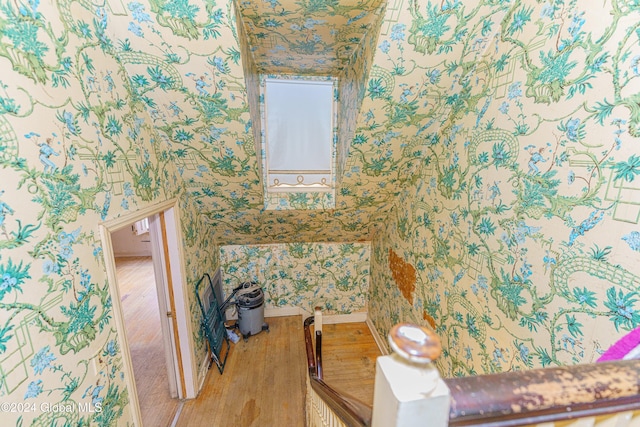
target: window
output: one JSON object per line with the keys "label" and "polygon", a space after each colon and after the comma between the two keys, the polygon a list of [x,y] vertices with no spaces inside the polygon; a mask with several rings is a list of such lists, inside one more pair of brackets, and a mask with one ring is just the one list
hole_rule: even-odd
{"label": "window", "polygon": [[135,235],[141,235],[147,233],[149,233],[149,221],[147,217],[143,219],[136,222],[132,225],[132,230]]}
{"label": "window", "polygon": [[334,184],[334,143],[335,135],[334,122],[335,118],[334,87],[334,80],[321,80],[265,78],[264,95],[266,188],[268,192],[305,192],[332,191]]}

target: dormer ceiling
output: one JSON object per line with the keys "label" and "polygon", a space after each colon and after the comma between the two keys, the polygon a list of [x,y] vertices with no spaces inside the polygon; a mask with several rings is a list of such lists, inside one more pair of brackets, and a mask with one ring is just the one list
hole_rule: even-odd
{"label": "dormer ceiling", "polygon": [[[291,242],[344,242],[370,240],[373,227],[385,217],[391,199],[397,192],[395,185],[397,175],[362,173],[368,161],[362,157],[363,148],[376,157],[379,146],[359,146],[353,160],[349,158],[349,146],[354,135],[367,78],[371,67],[386,2],[381,0],[298,1],[288,0],[236,2],[236,23],[243,62],[244,75],[251,120],[239,116],[245,133],[238,130],[238,138],[228,134],[230,117],[213,118],[221,122],[210,127],[216,134],[214,139],[224,147],[201,150],[201,164],[180,168],[188,189],[211,224],[212,230],[220,244],[245,244]],[[251,101],[251,93],[257,93],[258,74],[279,75],[331,76],[340,79],[339,88],[351,102],[342,109],[342,121],[349,124],[341,127],[347,137],[341,138],[338,157],[341,161],[337,168],[338,183],[334,203],[327,205],[325,195],[306,193],[290,196],[288,209],[265,209],[265,195],[262,185],[259,130],[260,114]],[[200,102],[208,102],[210,94],[198,97]],[[394,156],[402,157],[402,149],[397,149]],[[219,169],[223,163],[229,169]]]}
{"label": "dormer ceiling", "polygon": [[[408,54],[398,41],[407,40],[415,45],[408,31],[411,26],[409,14],[400,23],[396,8],[388,11],[386,1],[378,0],[263,0],[214,4],[188,1],[192,15],[175,12],[176,2],[131,4],[136,16],[116,15],[111,26],[118,34],[122,51],[117,54],[139,102],[144,104],[154,129],[154,140],[166,144],[189,199],[208,223],[211,234],[220,245],[298,242],[347,242],[371,240],[377,227],[384,225],[395,199],[408,180],[415,179],[419,168],[424,164],[421,148],[425,143],[425,131],[442,111],[438,109],[420,110],[416,96],[426,77],[402,57]],[[312,193],[292,194],[287,208],[273,208],[271,194],[265,194],[263,185],[257,88],[260,74],[300,74],[336,77],[339,81],[338,137],[335,196],[331,201]],[[139,191],[146,196],[151,192],[140,178]],[[426,66],[426,55],[411,53],[419,56],[422,68]]]}
{"label": "dormer ceiling", "polygon": [[269,74],[320,75],[339,76],[343,71],[366,34],[372,27],[378,17],[376,13],[383,2],[382,0],[270,0],[266,1],[241,1],[237,3],[248,38],[252,54],[259,72]]}

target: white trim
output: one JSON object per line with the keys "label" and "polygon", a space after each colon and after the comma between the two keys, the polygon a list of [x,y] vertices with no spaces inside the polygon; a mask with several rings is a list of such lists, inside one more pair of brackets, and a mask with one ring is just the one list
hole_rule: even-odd
{"label": "white trim", "polygon": [[151,206],[149,206],[122,216],[120,217],[105,221],[99,224],[99,227],[107,229],[109,233],[116,231],[130,225],[134,222],[141,219],[146,218],[155,214],[177,206],[177,198],[173,198],[166,201],[157,203]]}
{"label": "white trim", "polygon": [[307,313],[299,307],[285,306],[287,307],[265,307],[264,313],[266,317],[281,317],[286,316],[303,315]]}
{"label": "white trim", "polygon": [[356,313],[344,314],[336,314],[332,315],[328,314],[322,314],[322,324],[330,324],[353,323],[361,323],[366,321],[367,317],[367,312],[354,312]]}
{"label": "white trim", "polygon": [[294,78],[270,77],[265,77],[264,79],[265,83],[287,84],[314,85],[323,85],[325,86],[330,85],[334,85],[335,78],[324,78],[321,80],[313,80],[302,77]]}
{"label": "white trim", "polygon": [[165,360],[168,375],[170,396],[173,398],[183,398],[181,387],[178,386],[179,379],[177,373],[179,372],[178,357],[176,351],[176,346],[172,321],[168,317],[162,314],[171,312],[170,305],[170,301],[168,293],[169,285],[166,275],[166,265],[167,261],[164,256],[163,236],[163,232],[159,214],[153,214],[149,219],[149,232],[151,244],[152,261],[154,270],[154,275],[158,299],[158,306],[160,313],[160,325],[164,344]]}
{"label": "white trim", "polygon": [[179,345],[181,349],[183,368],[183,376],[185,384],[185,399],[195,398],[198,393],[198,379],[195,374],[197,370],[194,348],[192,324],[190,320],[189,300],[187,292],[187,283],[180,225],[180,213],[177,205],[165,211],[165,221],[167,236],[167,243],[169,255],[169,262],[174,290],[175,312],[178,328]]}
{"label": "white trim", "polygon": [[373,324],[371,318],[367,316],[366,323],[380,351],[383,356],[390,354],[387,346],[386,345],[386,341],[384,341]]}
{"label": "white trim", "polygon": [[152,256],[149,251],[139,250],[135,250],[137,251],[132,251],[118,252],[117,254],[113,254],[118,258],[122,258],[141,257],[148,257]]}
{"label": "white trim", "polygon": [[200,368],[198,372],[198,377],[199,381],[198,388],[198,394],[203,389],[205,380],[206,380],[210,365],[210,359],[209,352],[205,351],[203,354],[203,358],[200,363]]}
{"label": "white trim", "polygon": [[[329,324],[352,323],[364,322],[368,319],[367,312],[363,311],[364,312],[358,312],[347,314],[323,314],[323,324]],[[265,318],[272,317],[277,317],[301,315],[304,318],[314,315],[313,314],[300,307],[287,306],[283,307],[265,307],[264,314],[265,312]]]}
{"label": "white trim", "polygon": [[114,225],[111,227],[103,224],[99,224],[99,231],[101,236],[103,249],[106,273],[109,284],[114,319],[116,326],[116,332],[122,351],[123,370],[125,374],[125,379],[131,404],[131,413],[134,426],[142,426],[142,422],[141,413],[137,390],[133,373],[133,364],[130,353],[129,346],[126,334],[124,314],[121,308],[121,298],[117,283],[115,261],[113,254],[113,247],[111,239],[111,232],[121,228],[132,221],[127,219],[121,227]]}
{"label": "white trim", "polygon": [[[121,305],[121,298],[117,283],[116,268],[111,233],[128,226],[136,221],[164,211],[174,221],[167,221],[167,235],[170,252],[170,263],[174,289],[181,289],[182,293],[174,293],[174,297],[179,295],[182,311],[176,310],[176,316],[184,316],[189,312],[184,307],[187,288],[183,254],[181,248],[182,235],[179,225],[179,213],[178,198],[173,198],[141,209],[137,211],[97,224],[102,242],[103,256],[112,304],[113,315],[116,326],[116,333],[122,350],[123,370],[125,374],[125,380],[131,401],[131,412],[134,426],[142,426],[141,412],[135,382],[129,344],[126,335],[125,323]],[[194,363],[193,338],[190,327],[191,322],[186,318],[179,319],[179,328],[180,346],[182,351],[183,367],[186,385],[186,398],[195,397],[197,393],[197,385],[193,376],[195,369]],[[186,323],[186,328],[180,328],[180,323]]]}
{"label": "white trim", "polygon": [[180,416],[184,406],[185,401],[180,401],[178,407],[171,424],[170,427],[176,427],[178,423]]}

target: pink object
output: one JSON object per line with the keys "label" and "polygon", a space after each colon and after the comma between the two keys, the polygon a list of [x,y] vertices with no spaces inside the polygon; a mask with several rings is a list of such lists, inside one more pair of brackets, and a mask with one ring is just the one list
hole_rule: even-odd
{"label": "pink object", "polygon": [[596,360],[597,362],[601,362],[613,360],[640,358],[640,328],[636,328],[621,338]]}

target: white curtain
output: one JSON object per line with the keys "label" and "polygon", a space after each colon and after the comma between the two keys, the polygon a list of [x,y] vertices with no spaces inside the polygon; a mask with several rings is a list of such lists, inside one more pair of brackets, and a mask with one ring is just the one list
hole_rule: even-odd
{"label": "white curtain", "polygon": [[[272,185],[274,177],[287,184],[295,184],[298,175],[303,175],[305,184],[319,181],[323,177],[330,181],[332,161],[333,117],[333,83],[329,81],[310,81],[266,79],[265,84],[266,127],[267,145],[267,165],[269,172],[269,185]],[[297,173],[289,175],[271,171],[327,171],[322,173]]]}

